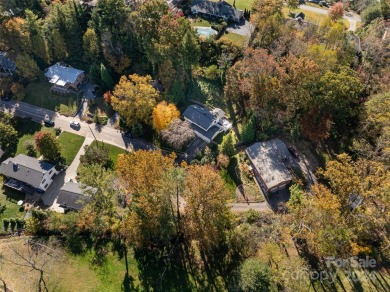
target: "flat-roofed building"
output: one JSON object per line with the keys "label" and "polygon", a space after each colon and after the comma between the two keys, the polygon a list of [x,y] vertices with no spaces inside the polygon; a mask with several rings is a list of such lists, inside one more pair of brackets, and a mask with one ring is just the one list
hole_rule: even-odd
{"label": "flat-roofed building", "polygon": [[246,148],[246,152],[251,162],[254,174],[258,182],[265,188],[267,192],[274,192],[285,187],[291,183],[293,176],[283,161],[286,161],[289,154],[288,149],[284,142],[279,139],[273,139],[273,140],[262,142],[258,142]]}

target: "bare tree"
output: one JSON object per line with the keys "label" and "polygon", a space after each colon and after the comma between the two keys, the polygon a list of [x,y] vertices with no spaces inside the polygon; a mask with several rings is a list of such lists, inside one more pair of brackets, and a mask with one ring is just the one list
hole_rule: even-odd
{"label": "bare tree", "polygon": [[[17,250],[15,247],[11,248],[15,256],[11,259],[4,259],[13,264],[21,267],[25,267],[30,269],[30,271],[34,271],[39,273],[39,277],[37,282],[38,290],[40,292],[44,291],[47,292],[49,291],[48,287],[46,274],[46,270],[49,264],[53,261],[59,259],[59,251],[53,246],[49,246],[43,243],[36,241],[26,240],[25,245],[28,251]],[[5,284],[3,280],[3,285]]]}
{"label": "bare tree", "polygon": [[180,119],[175,119],[177,120],[173,120],[169,126],[161,132],[162,139],[174,148],[178,150],[182,149],[184,145],[190,142],[191,140],[195,138],[195,134],[191,127],[189,122],[185,121],[181,121]]}

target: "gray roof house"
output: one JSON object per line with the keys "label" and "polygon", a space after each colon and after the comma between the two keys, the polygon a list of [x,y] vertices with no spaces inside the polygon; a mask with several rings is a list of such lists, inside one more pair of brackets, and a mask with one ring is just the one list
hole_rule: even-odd
{"label": "gray roof house", "polygon": [[[66,182],[60,190],[58,195],[57,202],[61,207],[71,210],[75,210],[76,211],[81,209],[85,207],[86,204],[90,202],[90,197],[84,194],[82,187],[77,183],[73,182]],[[86,187],[86,189],[90,188],[91,187]]]}
{"label": "gray roof house", "polygon": [[9,76],[14,74],[12,73],[16,70],[16,66],[15,62],[10,59],[6,57],[6,53],[4,52],[0,52],[0,76]]}
{"label": "gray roof house", "polygon": [[52,182],[54,175],[58,173],[54,165],[48,162],[39,160],[35,158],[27,156],[23,154],[20,154],[15,157],[7,159],[0,164],[0,174],[4,175],[7,179],[4,183],[7,186],[20,191],[32,192],[36,191],[41,192],[45,192]]}
{"label": "gray roof house", "polygon": [[85,77],[85,72],[74,68],[65,66],[58,63],[50,67],[45,70],[45,75],[48,79],[51,84],[53,85],[51,89],[60,93],[68,93],[69,89],[78,90],[78,86],[82,83]]}
{"label": "gray roof house", "polygon": [[193,0],[190,7],[192,14],[203,16],[209,18],[223,18],[226,22],[231,21],[235,22],[239,22],[243,16],[243,11],[235,9],[232,5],[224,1],[220,1],[216,2],[205,0]]}
{"label": "gray roof house", "polygon": [[260,184],[265,188],[267,192],[274,192],[287,186],[292,180],[292,175],[283,161],[288,157],[289,153],[285,143],[279,139],[274,139],[266,142],[258,142],[246,148],[246,152],[251,162],[254,171],[255,177]]}
{"label": "gray roof house", "polygon": [[225,114],[222,110],[217,108],[210,111],[206,108],[202,107],[198,105],[190,105],[183,114],[184,119],[191,123],[191,126],[197,136],[208,143],[209,143],[221,132],[225,132],[231,128],[231,124],[224,118]]}

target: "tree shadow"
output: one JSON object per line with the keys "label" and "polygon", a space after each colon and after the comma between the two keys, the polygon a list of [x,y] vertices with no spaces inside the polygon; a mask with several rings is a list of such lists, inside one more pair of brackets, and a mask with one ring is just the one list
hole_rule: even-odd
{"label": "tree shadow", "polygon": [[156,291],[192,291],[196,288],[189,278],[189,274],[195,277],[197,276],[191,273],[195,273],[193,269],[189,270],[186,262],[188,258],[180,243],[175,248],[175,252],[168,254],[171,252],[166,248],[142,249],[134,249],[134,256],[138,264],[139,273],[139,277],[144,289],[147,291],[151,290]]}

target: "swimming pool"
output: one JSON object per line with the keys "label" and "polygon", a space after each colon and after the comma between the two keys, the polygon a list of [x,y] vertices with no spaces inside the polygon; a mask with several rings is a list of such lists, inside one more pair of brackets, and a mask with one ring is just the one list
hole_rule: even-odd
{"label": "swimming pool", "polygon": [[196,29],[200,36],[203,36],[208,37],[214,35],[218,34],[216,33],[218,32],[210,27],[193,27]]}

